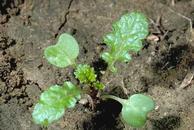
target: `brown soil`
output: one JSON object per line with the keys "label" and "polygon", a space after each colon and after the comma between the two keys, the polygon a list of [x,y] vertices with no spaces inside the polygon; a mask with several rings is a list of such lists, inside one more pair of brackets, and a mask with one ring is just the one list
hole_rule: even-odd
{"label": "brown soil", "polygon": [[[1,0],[0,3],[0,130],[78,130],[194,130],[194,79],[186,88],[179,88],[188,73],[194,73],[193,69],[194,65],[194,39],[189,30],[190,28],[189,21],[181,16],[180,14],[190,18],[194,21],[194,0],[175,0],[174,6],[171,0],[72,0],[35,0]],[[53,84],[61,84],[65,80],[70,80],[75,83],[77,82],[74,77],[71,68],[63,69],[59,69],[47,63],[43,56],[43,52],[44,48],[52,44],[56,43],[57,38],[62,32],[67,32],[73,35],[79,43],[80,47],[80,54],[78,59],[78,63],[88,63],[92,65],[97,72],[106,69],[104,62],[100,60],[99,55],[106,47],[103,43],[102,36],[111,30],[111,23],[119,18],[124,12],[141,11],[149,18],[150,28],[150,33],[160,38],[157,42],[146,40],[144,42],[144,47],[140,53],[133,56],[132,62],[125,64],[117,63],[118,71],[116,75],[111,74],[107,76],[100,75],[99,78],[104,82],[108,83],[106,93],[110,93],[125,98],[129,95],[136,93],[144,93],[153,97],[156,103],[157,109],[149,115],[149,119],[144,127],[140,129],[134,129],[124,124],[119,117],[121,106],[117,102],[111,101],[99,101],[96,105],[93,111],[90,107],[79,104],[73,109],[67,110],[64,117],[60,120],[47,128],[43,128],[37,125],[32,122],[31,114],[33,107],[37,101],[41,92]]]}

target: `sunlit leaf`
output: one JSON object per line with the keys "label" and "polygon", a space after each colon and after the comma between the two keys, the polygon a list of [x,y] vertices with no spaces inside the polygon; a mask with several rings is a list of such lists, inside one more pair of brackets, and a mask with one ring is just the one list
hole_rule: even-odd
{"label": "sunlit leaf", "polygon": [[155,105],[153,100],[149,97],[141,94],[134,94],[127,100],[126,101],[128,102],[123,103],[122,113],[122,117],[126,123],[134,127],[142,127],[146,122],[147,118],[147,114],[154,109]]}
{"label": "sunlit leaf", "polygon": [[79,47],[77,42],[74,37],[68,34],[64,33],[62,34],[61,34],[57,43],[57,44],[48,47],[44,50],[44,54],[49,63],[50,63],[58,67],[63,68],[73,64],[75,64],[75,60],[77,57],[79,53]]}
{"label": "sunlit leaf", "polygon": [[64,86],[55,85],[51,86],[48,90],[45,91],[41,94],[39,102],[35,105],[32,115],[34,122],[41,125],[46,126],[53,122],[53,121],[57,120],[63,116],[64,114],[65,109],[74,107],[78,99],[80,99],[80,93],[79,89],[70,82],[66,82],[62,85]]}
{"label": "sunlit leaf", "polygon": [[107,52],[105,52],[100,56],[108,63],[108,67],[112,72],[116,72],[116,69],[114,65],[116,61],[127,62],[131,60],[131,57],[129,53],[131,51],[135,52],[139,51],[142,47],[142,41],[148,34],[148,23],[146,18],[143,14],[135,12],[131,13],[128,13],[122,16],[121,19],[113,24],[112,32],[104,36],[104,42],[108,47],[109,51]]}

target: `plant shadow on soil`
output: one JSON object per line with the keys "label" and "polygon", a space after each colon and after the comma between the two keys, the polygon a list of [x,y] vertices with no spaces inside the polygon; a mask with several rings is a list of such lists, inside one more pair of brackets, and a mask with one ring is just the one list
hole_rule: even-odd
{"label": "plant shadow on soil", "polygon": [[117,121],[118,118],[122,108],[121,104],[116,102],[117,101],[110,100],[106,100],[108,101],[104,101],[97,105],[96,108],[97,114],[90,120],[83,123],[84,130],[122,130],[124,126],[121,126],[119,121]]}
{"label": "plant shadow on soil", "polygon": [[97,74],[97,78],[99,81],[102,75],[101,71],[103,71],[107,70],[108,64],[102,59],[100,58],[98,59],[92,63],[92,66],[94,67],[95,73]]}

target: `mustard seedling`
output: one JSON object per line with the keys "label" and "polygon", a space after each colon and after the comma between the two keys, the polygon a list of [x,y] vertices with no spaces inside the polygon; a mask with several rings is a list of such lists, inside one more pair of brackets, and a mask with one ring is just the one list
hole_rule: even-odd
{"label": "mustard seedling", "polygon": [[129,51],[132,52],[138,52],[142,47],[142,41],[148,34],[148,23],[146,17],[140,13],[132,12],[134,13],[128,13],[122,16],[120,20],[114,23],[112,27],[112,32],[104,36],[104,42],[108,47],[109,51],[108,52],[104,52],[101,56],[108,64],[108,69],[113,72],[116,72],[117,70],[115,66],[115,62],[119,61],[122,62],[127,62],[131,60],[131,54],[130,56]]}
{"label": "mustard seedling", "polygon": [[[108,67],[112,72],[116,72],[115,62],[119,61],[124,62],[131,60],[131,56],[127,51],[132,51],[137,52],[142,48],[142,44],[141,40],[145,38],[148,33],[148,24],[146,18],[142,14],[138,13],[130,13],[122,16],[121,19],[113,24],[113,31],[104,37],[104,41],[107,45],[110,51],[105,52],[101,55],[104,60],[108,63]],[[46,126],[59,119],[64,115],[66,109],[75,107],[77,101],[81,98],[81,93],[84,93],[79,86],[75,85],[69,81],[65,81],[63,85],[53,85],[42,93],[38,102],[35,106],[32,115],[34,122],[41,125]],[[78,43],[74,37],[66,33],[64,33],[59,36],[58,42],[54,45],[48,46],[44,51],[44,55],[48,62],[53,65],[60,68],[65,68],[69,66],[73,67],[75,71],[74,72],[75,78],[77,78],[81,84],[84,84],[89,87],[93,87],[97,90],[103,91],[105,87],[103,83],[97,80],[97,76],[95,73],[94,68],[86,64],[77,64],[76,60],[79,54],[79,47]],[[127,99],[122,99],[118,97],[110,95],[102,96],[102,98],[110,98],[115,100],[121,103],[123,107],[121,113],[122,117],[126,123],[134,127],[140,127],[144,125],[146,121],[147,113],[154,109],[154,101],[150,97],[140,94],[136,94]]]}

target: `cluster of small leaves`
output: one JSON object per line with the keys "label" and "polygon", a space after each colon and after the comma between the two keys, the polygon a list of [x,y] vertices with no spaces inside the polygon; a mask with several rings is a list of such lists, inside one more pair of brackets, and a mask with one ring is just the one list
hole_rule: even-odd
{"label": "cluster of small leaves", "polygon": [[75,73],[74,71],[75,76],[81,83],[88,84],[94,87],[98,90],[100,90],[104,89],[105,85],[104,87],[104,84],[96,80],[98,79],[96,79],[97,75],[95,73],[94,69],[88,65],[86,64],[79,64],[76,68]]}
{"label": "cluster of small leaves", "polygon": [[41,94],[39,102],[35,105],[34,110],[32,114],[33,119],[36,124],[40,124],[44,126],[46,126],[53,122],[53,121],[57,120],[63,116],[64,114],[65,109],[74,107],[78,99],[80,99],[80,90],[74,85],[70,82],[65,82],[63,85],[63,86],[56,85],[52,86]]}
{"label": "cluster of small leaves", "polygon": [[107,34],[104,38],[104,43],[108,46],[109,50],[108,52],[105,52],[101,55],[102,57],[108,64],[109,69],[113,72],[116,72],[116,69],[114,65],[116,61],[125,62],[127,62],[131,60],[131,56],[129,53],[129,51],[137,52],[138,51],[142,48],[142,39],[143,39],[147,36],[148,32],[148,23],[146,17],[140,13],[132,12],[134,13],[128,13],[122,16],[120,20],[114,23],[112,28],[113,28],[111,33]]}
{"label": "cluster of small leaves", "polygon": [[79,64],[76,68],[75,72],[74,73],[76,78],[82,83],[90,84],[96,81],[96,77],[97,77],[95,73],[93,68],[86,64]]}

